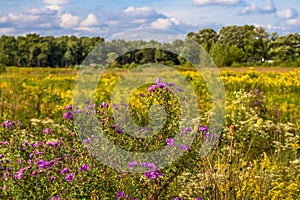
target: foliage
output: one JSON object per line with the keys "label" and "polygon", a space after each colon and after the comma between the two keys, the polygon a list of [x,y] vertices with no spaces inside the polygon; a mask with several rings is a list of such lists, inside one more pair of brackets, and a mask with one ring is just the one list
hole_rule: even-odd
{"label": "foliage", "polygon": [[[186,39],[191,38],[202,46],[213,58],[218,67],[242,65],[255,65],[276,66],[280,65],[291,66],[299,66],[299,62],[300,44],[300,37],[298,33],[278,36],[276,32],[272,33],[268,33],[263,27],[256,27],[252,25],[248,25],[240,26],[234,25],[222,27],[218,34],[213,28],[205,28],[195,33],[191,32],[187,34]],[[18,37],[2,35],[0,38],[0,63],[6,66],[31,67],[71,67],[81,64],[85,59],[104,39],[100,37],[96,37],[90,38],[86,37],[66,36],[57,37],[47,36],[41,36],[37,34],[28,34],[25,36],[18,36]],[[106,43],[105,52],[98,51],[96,55],[89,58],[89,63],[103,64],[102,61],[111,61],[111,67],[116,68],[127,67],[131,64],[159,63],[170,65],[184,65],[186,61],[179,56],[163,50],[168,48],[168,44],[162,44],[153,40],[148,42],[140,41],[113,40]],[[115,58],[119,53],[137,46],[145,46],[147,43],[155,48],[146,48],[137,50],[133,50],[117,58]],[[176,40],[172,43],[175,52],[181,47],[184,41],[180,40]]]}

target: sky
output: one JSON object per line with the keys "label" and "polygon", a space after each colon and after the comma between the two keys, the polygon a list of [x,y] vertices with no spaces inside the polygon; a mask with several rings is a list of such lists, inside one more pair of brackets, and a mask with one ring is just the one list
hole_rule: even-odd
{"label": "sky", "polygon": [[0,35],[25,35],[29,33],[36,33],[43,36],[48,35],[59,36],[64,35],[87,36],[91,37],[96,36],[100,36],[106,38],[119,33],[137,28],[152,27],[164,28],[174,30],[184,34],[192,31],[196,32],[204,28],[212,28],[218,32],[221,27],[231,25],[244,25],[246,24],[264,27],[269,33],[276,32],[281,35],[292,33],[300,32],[300,0],[168,0],[89,0],[80,1],[74,0],[0,0]]}

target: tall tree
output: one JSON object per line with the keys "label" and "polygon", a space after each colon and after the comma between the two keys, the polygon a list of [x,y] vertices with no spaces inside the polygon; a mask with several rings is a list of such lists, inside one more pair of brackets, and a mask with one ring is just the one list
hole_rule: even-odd
{"label": "tall tree", "polygon": [[3,35],[0,39],[0,63],[4,64],[2,65],[11,66],[16,65],[16,58],[17,46],[15,37],[11,36],[7,36]]}
{"label": "tall tree", "polygon": [[196,33],[191,32],[186,36],[190,37],[196,41],[208,52],[210,52],[212,45],[216,42],[218,38],[218,34],[217,33],[214,29],[210,28],[205,28]]}

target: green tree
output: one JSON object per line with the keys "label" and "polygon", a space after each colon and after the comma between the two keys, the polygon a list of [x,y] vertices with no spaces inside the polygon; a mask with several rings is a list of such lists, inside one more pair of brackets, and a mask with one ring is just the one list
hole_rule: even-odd
{"label": "green tree", "polygon": [[214,29],[210,28],[205,28],[196,33],[192,32],[188,33],[188,35],[186,36],[190,37],[200,44],[205,50],[209,53],[213,44],[218,40],[218,35],[216,31]]}
{"label": "green tree", "polygon": [[218,43],[213,44],[212,48],[210,52],[210,55],[217,66],[218,67],[231,66],[232,62],[232,61],[229,56],[229,49],[230,49],[228,45],[217,42]]}
{"label": "green tree", "polygon": [[11,36],[7,36],[3,35],[0,39],[0,63],[6,66],[11,66],[16,65],[16,58],[17,48],[16,41],[15,37]]}

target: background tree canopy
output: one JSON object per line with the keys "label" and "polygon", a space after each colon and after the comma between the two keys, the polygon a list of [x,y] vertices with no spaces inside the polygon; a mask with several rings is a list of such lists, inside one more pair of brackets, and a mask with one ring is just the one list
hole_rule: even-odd
{"label": "background tree canopy", "polygon": [[[300,35],[297,33],[279,36],[276,32],[269,34],[264,28],[251,25],[238,26],[237,25],[222,27],[218,33],[211,28],[205,28],[196,32],[187,33],[187,37],[191,38],[200,44],[210,55],[218,67],[227,66],[275,65],[300,66],[300,61],[299,57],[300,49]],[[0,38],[0,64],[7,66],[30,67],[70,67],[79,65],[94,48],[105,40],[100,37],[87,37],[65,36],[58,37],[48,36],[41,36],[37,34],[28,34],[25,36],[10,36],[2,35]],[[159,49],[168,44],[161,44],[155,41],[150,41],[151,44],[157,47],[157,49],[152,48],[132,51],[116,59],[111,65],[111,67],[129,67],[133,64],[156,63],[175,65],[180,65],[187,64],[185,60],[174,54]],[[147,43],[144,41],[133,41],[127,42],[122,40],[107,43],[107,49],[117,49],[116,46],[121,49],[129,46],[136,46],[136,42],[143,43]],[[119,53],[112,51],[108,51],[100,58],[108,61],[112,60]],[[171,44],[176,48],[180,48],[184,41],[176,40]]]}

